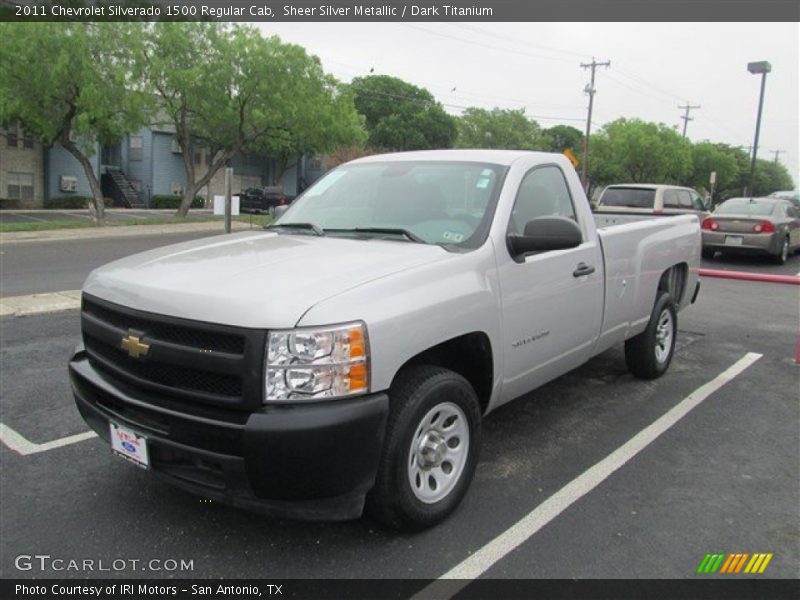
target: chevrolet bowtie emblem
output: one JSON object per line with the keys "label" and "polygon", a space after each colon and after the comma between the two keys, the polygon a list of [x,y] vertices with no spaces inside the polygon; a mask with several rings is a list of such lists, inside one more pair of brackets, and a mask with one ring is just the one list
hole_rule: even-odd
{"label": "chevrolet bowtie emblem", "polygon": [[151,346],[141,341],[139,337],[129,332],[129,334],[121,339],[121,348],[127,352],[132,358],[137,358],[146,356]]}

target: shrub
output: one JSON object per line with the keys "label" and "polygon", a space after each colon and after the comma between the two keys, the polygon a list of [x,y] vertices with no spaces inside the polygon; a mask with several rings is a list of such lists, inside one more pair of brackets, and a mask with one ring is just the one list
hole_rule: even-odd
{"label": "shrub", "polygon": [[[62,197],[53,198],[45,203],[44,209],[86,209],[92,202],[93,198],[86,196],[60,196]],[[109,198],[104,198],[104,206],[109,207],[113,205],[113,200]]]}
{"label": "shrub", "polygon": [[[178,209],[181,203],[182,197],[178,195],[155,195],[151,197],[150,208],[161,209]],[[203,208],[205,200],[200,196],[196,196],[192,202],[189,208]]]}
{"label": "shrub", "polygon": [[21,199],[0,198],[0,210],[5,209],[10,210],[19,209],[23,208]]}

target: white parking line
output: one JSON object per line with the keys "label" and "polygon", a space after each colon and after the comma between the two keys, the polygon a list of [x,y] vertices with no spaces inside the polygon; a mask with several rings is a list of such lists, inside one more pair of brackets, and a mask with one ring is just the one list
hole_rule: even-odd
{"label": "white parking line", "polygon": [[0,441],[10,449],[22,455],[29,455],[47,451],[97,437],[96,432],[90,431],[65,437],[41,444],[37,444],[28,440],[11,428],[0,422]]}
{"label": "white parking line", "polygon": [[468,585],[471,580],[479,577],[504,557],[522,544],[574,503],[596,487],[659,437],[699,404],[762,357],[756,353],[748,353],[712,380],[697,389],[662,416],[612,453],[577,477],[504,532],[471,555],[414,596],[418,599],[439,598],[449,598]]}

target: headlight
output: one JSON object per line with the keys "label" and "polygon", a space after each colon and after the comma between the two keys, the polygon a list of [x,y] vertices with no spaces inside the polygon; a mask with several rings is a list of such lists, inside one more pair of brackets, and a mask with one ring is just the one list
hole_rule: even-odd
{"label": "headlight", "polygon": [[348,396],[369,392],[368,357],[369,353],[366,326],[362,323],[352,323],[332,327],[269,331],[267,345],[265,402],[299,401]]}

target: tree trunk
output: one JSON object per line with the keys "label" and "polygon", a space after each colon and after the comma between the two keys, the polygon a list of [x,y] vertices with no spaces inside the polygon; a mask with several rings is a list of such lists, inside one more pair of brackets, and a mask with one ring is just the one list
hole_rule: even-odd
{"label": "tree trunk", "polygon": [[276,170],[273,176],[273,185],[283,187],[282,181],[285,174],[289,167],[289,156],[282,156],[276,164]]}
{"label": "tree trunk", "polygon": [[79,161],[84,170],[92,192],[94,219],[97,225],[101,226],[105,225],[105,219],[104,202],[101,185],[91,163],[88,158],[71,140],[68,139],[61,144]]}
{"label": "tree trunk", "polygon": [[194,181],[194,170],[193,165],[186,164],[187,178],[187,185],[183,194],[181,204],[175,216],[185,217],[188,213],[190,206],[198,191],[210,183],[212,178],[227,162],[232,156],[233,152],[222,152],[210,164],[207,171],[198,181]]}

